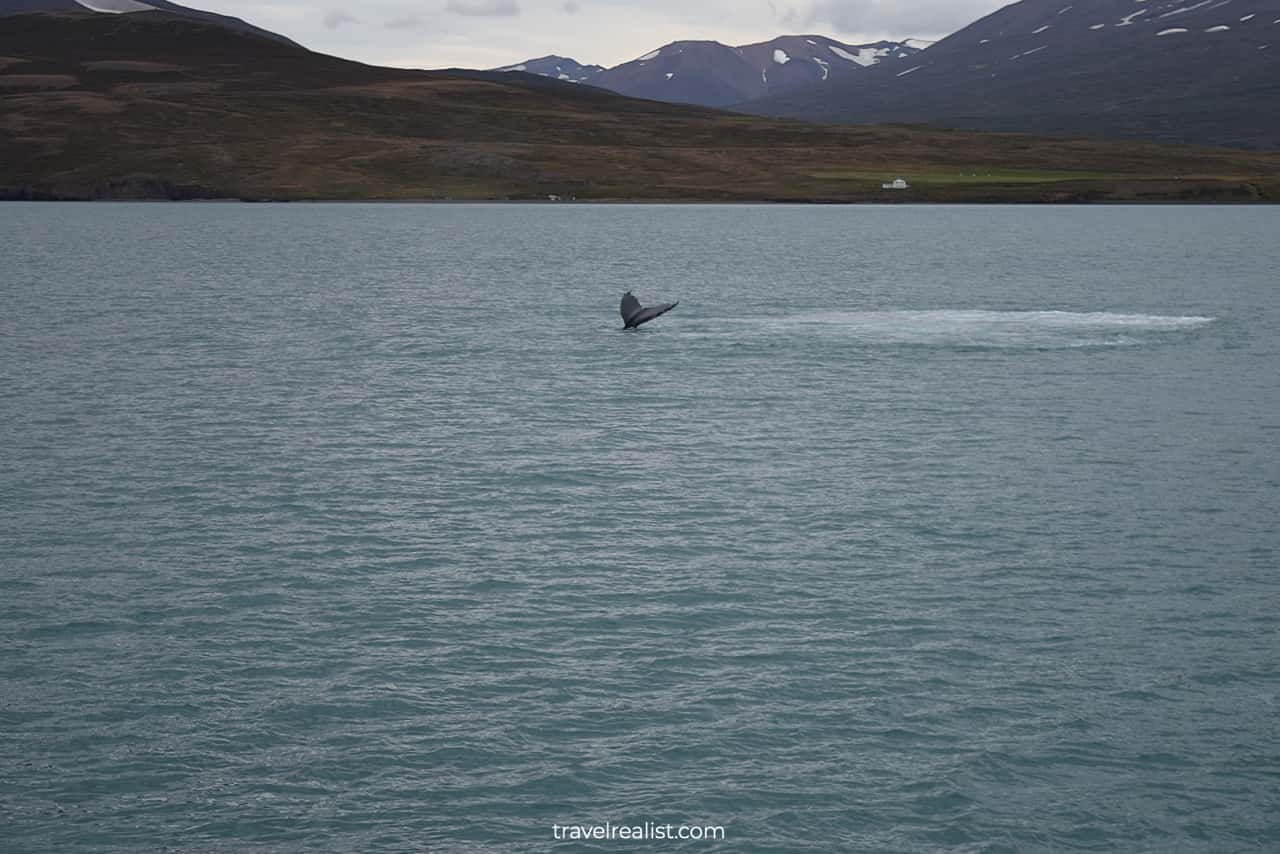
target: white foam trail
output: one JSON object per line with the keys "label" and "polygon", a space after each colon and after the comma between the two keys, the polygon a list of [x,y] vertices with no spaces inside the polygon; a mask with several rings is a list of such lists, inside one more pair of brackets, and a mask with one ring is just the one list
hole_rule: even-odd
{"label": "white foam trail", "polygon": [[1178,316],[1100,312],[950,310],[927,310],[923,311],[825,311],[768,319],[762,322],[773,331],[852,337],[872,343],[910,343],[960,346],[1060,347],[1139,344],[1143,333],[1159,333],[1198,328],[1213,322],[1216,318],[1200,316]]}

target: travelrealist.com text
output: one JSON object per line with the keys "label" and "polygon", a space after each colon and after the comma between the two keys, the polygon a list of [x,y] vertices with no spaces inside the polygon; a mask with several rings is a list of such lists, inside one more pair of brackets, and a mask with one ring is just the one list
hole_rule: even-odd
{"label": "travelrealist.com text", "polygon": [[556,824],[552,826],[555,840],[625,840],[648,841],[675,840],[686,841],[690,840],[725,841],[725,827],[719,826],[661,824],[647,821],[639,824],[617,824],[608,821],[598,825]]}

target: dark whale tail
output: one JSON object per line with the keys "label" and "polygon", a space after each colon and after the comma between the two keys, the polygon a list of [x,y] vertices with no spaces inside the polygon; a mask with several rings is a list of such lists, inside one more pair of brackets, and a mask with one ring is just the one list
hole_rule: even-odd
{"label": "dark whale tail", "polygon": [[639,301],[629,290],[622,298],[620,312],[624,322],[624,330],[635,328],[656,318],[676,307],[678,302],[643,308]]}

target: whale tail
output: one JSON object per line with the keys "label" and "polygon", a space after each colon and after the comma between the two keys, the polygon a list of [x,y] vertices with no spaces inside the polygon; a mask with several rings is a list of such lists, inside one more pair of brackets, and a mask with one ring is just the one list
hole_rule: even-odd
{"label": "whale tail", "polygon": [[629,290],[622,298],[620,309],[621,316],[624,321],[624,329],[630,329],[635,328],[656,318],[676,307],[678,302],[644,308],[639,301]]}

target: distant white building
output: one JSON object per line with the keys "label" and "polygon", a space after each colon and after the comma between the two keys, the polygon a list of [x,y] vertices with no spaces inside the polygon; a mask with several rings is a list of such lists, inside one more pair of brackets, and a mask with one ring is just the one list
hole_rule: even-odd
{"label": "distant white building", "polygon": [[909,188],[908,182],[900,177],[891,182],[882,184],[882,189],[889,190],[904,190]]}

